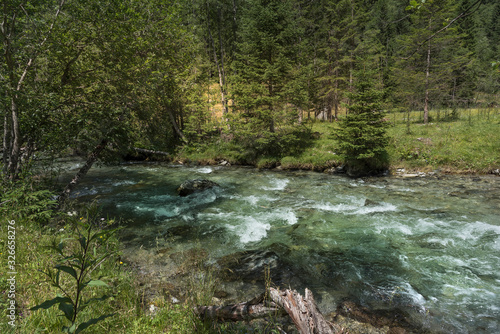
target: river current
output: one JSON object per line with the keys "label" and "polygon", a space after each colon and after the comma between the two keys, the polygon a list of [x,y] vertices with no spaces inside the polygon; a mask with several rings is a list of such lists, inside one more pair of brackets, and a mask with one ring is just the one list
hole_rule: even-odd
{"label": "river current", "polygon": [[[342,298],[349,298],[370,309],[404,310],[423,331],[447,333],[500,333],[500,178],[492,176],[473,177],[467,176],[388,177],[355,179],[342,176],[300,171],[287,172],[263,170],[247,167],[200,166],[196,167],[154,164],[128,164],[114,167],[93,168],[72,195],[83,200],[97,199],[105,213],[130,219],[125,229],[124,245],[131,250],[151,250],[172,245],[178,249],[203,248],[214,260],[242,251],[272,251],[272,256],[279,258],[283,266],[271,269],[291,272],[286,282],[298,290],[308,287],[313,291],[322,312],[331,312]],[[184,180],[204,178],[215,182],[221,186],[184,197],[177,196],[176,189]],[[188,231],[188,237],[166,237],[169,231]]]}

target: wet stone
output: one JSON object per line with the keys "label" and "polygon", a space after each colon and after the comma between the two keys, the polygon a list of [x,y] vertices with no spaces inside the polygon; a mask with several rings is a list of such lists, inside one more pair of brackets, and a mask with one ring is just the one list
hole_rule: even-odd
{"label": "wet stone", "polygon": [[377,202],[369,199],[366,199],[364,203],[365,208],[367,206],[374,206],[381,205]]}
{"label": "wet stone", "polygon": [[[232,280],[239,280],[245,282],[257,283],[258,282],[263,283],[266,279],[270,279],[275,284],[280,284],[289,281],[288,276],[292,276],[289,268],[274,251],[265,251],[254,251],[240,252],[223,257],[218,262],[218,264],[225,274],[224,273],[224,278],[229,281]],[[266,271],[269,270],[269,277],[266,277]]]}
{"label": "wet stone", "polygon": [[399,329],[393,333],[403,333],[412,332],[417,328],[407,320],[409,316],[400,310],[396,309],[388,310],[372,310],[362,306],[350,300],[344,300],[338,305],[337,314],[354,319],[360,322],[369,324],[375,327],[380,328],[387,326],[391,328],[397,328]]}
{"label": "wet stone", "polygon": [[188,238],[195,237],[197,233],[197,228],[194,227],[189,225],[179,225],[181,226],[177,226],[171,227],[165,232],[163,236],[167,238],[181,238],[185,239]]}
{"label": "wet stone", "polygon": [[204,179],[196,179],[194,180],[189,180],[182,183],[177,189],[178,194],[181,196],[187,196],[193,193],[201,191],[212,188],[216,186],[220,186],[218,184],[212,181]]}

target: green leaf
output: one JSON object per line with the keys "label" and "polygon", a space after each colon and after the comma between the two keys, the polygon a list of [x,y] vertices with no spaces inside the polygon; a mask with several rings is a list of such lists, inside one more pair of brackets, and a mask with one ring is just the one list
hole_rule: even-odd
{"label": "green leaf", "polygon": [[92,325],[97,323],[98,322],[107,318],[115,315],[115,313],[111,314],[110,314],[99,316],[101,317],[91,319],[85,322],[80,324],[76,330],[75,333],[76,334],[80,333],[82,331]]}
{"label": "green leaf", "polygon": [[59,305],[59,310],[61,310],[69,321],[73,321],[74,309],[72,304],[61,302]]}
{"label": "green leaf", "polygon": [[61,271],[63,271],[69,274],[77,280],[78,280],[77,275],[77,273],[74,268],[66,266],[58,265],[57,264],[55,268]]}
{"label": "green leaf", "polygon": [[80,239],[79,237],[79,241],[82,249],[85,249],[87,244],[87,239],[85,237],[81,237]]}
{"label": "green leaf", "polygon": [[105,287],[109,286],[104,282],[100,280],[92,280],[88,282],[87,282],[86,286],[95,287],[102,286],[107,286]]}
{"label": "green leaf", "polygon": [[75,333],[76,327],[76,323],[75,323],[70,327],[64,326],[63,328],[63,332],[66,333]]}
{"label": "green leaf", "polygon": [[51,300],[47,300],[40,304],[29,309],[32,311],[34,311],[40,309],[47,309],[55,305],[55,304],[64,303],[68,303],[66,302],[72,303],[72,300],[70,299],[71,298],[58,296],[58,297],[55,298]]}

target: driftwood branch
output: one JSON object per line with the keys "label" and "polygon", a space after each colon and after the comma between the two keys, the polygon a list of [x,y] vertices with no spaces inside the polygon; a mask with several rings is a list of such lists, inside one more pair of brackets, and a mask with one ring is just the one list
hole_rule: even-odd
{"label": "driftwood branch", "polygon": [[343,332],[341,328],[325,320],[325,319],[317,307],[312,293],[309,289],[305,289],[305,297],[301,296],[297,291],[287,289],[282,291],[271,287],[268,294],[268,301],[263,294],[247,302],[223,306],[199,306],[195,308],[195,313],[201,317],[207,319],[225,320],[236,321],[249,320],[266,317],[270,315],[283,315],[288,314],[301,334],[334,334]]}
{"label": "driftwood branch", "polygon": [[278,289],[270,288],[270,296],[273,301],[285,309],[288,314],[301,334],[333,334],[338,332],[334,325],[326,321],[315,303],[312,292],[306,288],[304,297],[300,295],[297,291],[288,289],[281,291]]}

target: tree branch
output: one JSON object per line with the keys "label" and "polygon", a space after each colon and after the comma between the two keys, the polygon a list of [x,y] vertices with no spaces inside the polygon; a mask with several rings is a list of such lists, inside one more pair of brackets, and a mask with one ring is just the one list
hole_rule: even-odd
{"label": "tree branch", "polygon": [[66,0],[61,0],[61,1],[57,10],[54,16],[54,18],[52,22],[46,35],[38,45],[37,49],[36,50],[33,54],[28,61],[20,78],[18,81],[16,89],[19,92],[26,76],[34,61],[38,56],[41,52],[41,49],[51,34],[56,22],[59,15]]}

